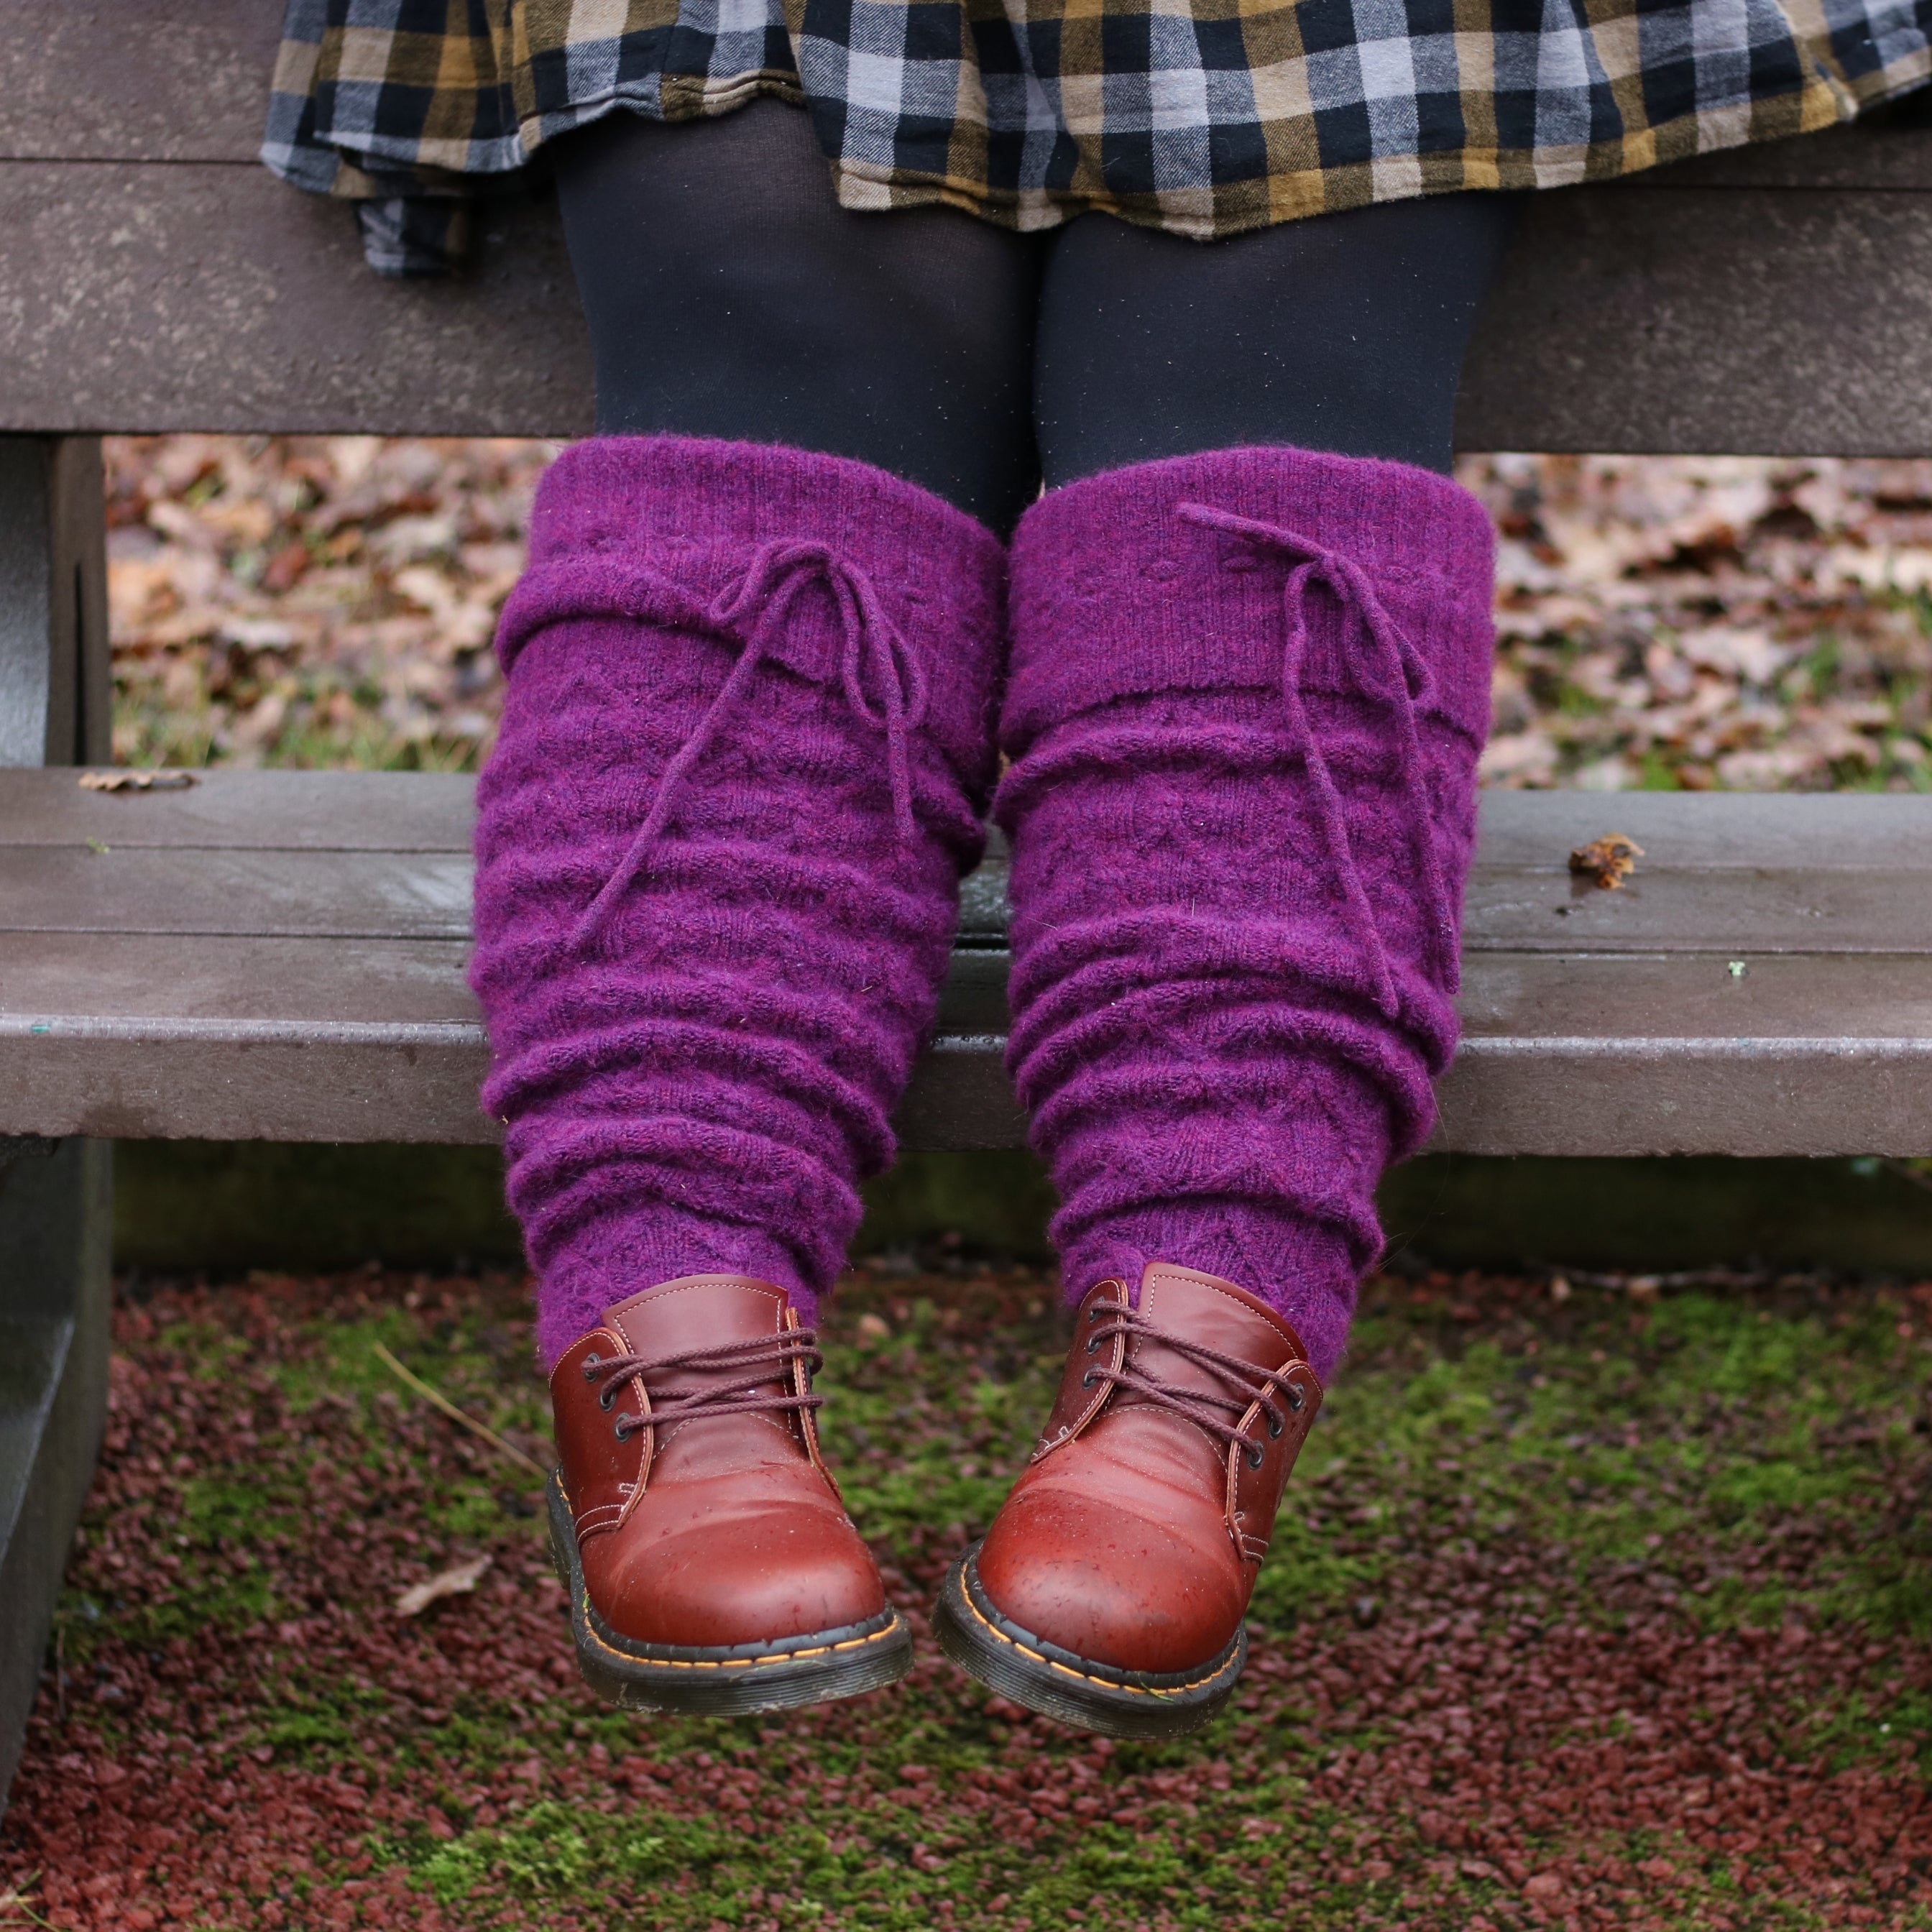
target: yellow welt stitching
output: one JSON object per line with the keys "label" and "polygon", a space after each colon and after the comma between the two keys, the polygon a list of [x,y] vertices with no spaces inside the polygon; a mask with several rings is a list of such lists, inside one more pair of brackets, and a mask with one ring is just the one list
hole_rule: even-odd
{"label": "yellow welt stitching", "polygon": [[890,1622],[878,1631],[859,1639],[844,1640],[836,1646],[816,1647],[810,1650],[764,1653],[748,1658],[725,1660],[683,1660],[638,1658],[604,1641],[589,1621],[590,1606],[586,1586],[581,1593],[584,1628],[590,1640],[604,1654],[626,1664],[656,1668],[705,1670],[780,1664],[798,1658],[824,1655],[832,1651],[862,1647],[893,1635],[902,1625],[895,1611]]}
{"label": "yellow welt stitching", "polygon": [[[1121,1684],[1065,1666],[1010,1636],[992,1624],[979,1610],[962,1586],[961,1599],[978,1623],[997,1641],[1015,1649],[1053,1670],[1115,1691],[1160,1698],[1172,1697],[1177,1691]],[[1240,1660],[1238,1652],[1210,1676],[1175,1689],[1192,1690],[1209,1687]]]}

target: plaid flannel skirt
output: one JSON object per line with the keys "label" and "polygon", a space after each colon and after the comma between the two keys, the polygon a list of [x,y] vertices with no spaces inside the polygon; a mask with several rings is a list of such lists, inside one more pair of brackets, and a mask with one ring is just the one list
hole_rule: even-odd
{"label": "plaid flannel skirt", "polygon": [[389,273],[441,272],[460,246],[460,200],[483,180],[519,169],[554,136],[620,108],[671,122],[722,113],[770,92],[809,109],[842,203],[860,210],[944,202],[1016,229],[1042,229],[1092,209],[1200,239],[1365,203],[1463,189],[1536,188],[1608,178],[1677,158],[1840,123],[1932,75],[1932,0],[289,0],[263,159],[290,182],[359,201],[371,263]]}

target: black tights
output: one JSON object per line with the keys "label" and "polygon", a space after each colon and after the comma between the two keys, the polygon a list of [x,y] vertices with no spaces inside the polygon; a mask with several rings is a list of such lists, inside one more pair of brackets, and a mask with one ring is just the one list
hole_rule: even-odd
{"label": "black tights", "polygon": [[1290,445],[1449,467],[1453,401],[1469,330],[1508,233],[1514,200],[1481,193],[1402,202],[1286,224],[1208,245],[1092,216],[1038,236],[1018,236],[944,208],[858,214],[838,207],[807,116],[766,99],[721,118],[674,128],[618,113],[557,144],[556,169],[567,238],[595,348],[600,434],[674,433],[774,442],[856,458],[921,484],[1004,533],[1039,489],[1130,463],[1245,444]]}

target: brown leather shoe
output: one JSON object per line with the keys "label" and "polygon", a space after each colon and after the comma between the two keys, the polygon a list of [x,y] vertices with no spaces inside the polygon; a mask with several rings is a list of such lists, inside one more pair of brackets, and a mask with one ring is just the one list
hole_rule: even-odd
{"label": "brown leather shoe", "polygon": [[603,1325],[578,1339],[554,1367],[550,1384],[560,1465],[548,1485],[552,1550],[569,1594],[581,1672],[600,1695],[627,1707],[724,1714],[800,1706],[854,1694],[896,1681],[911,1664],[910,1632],[886,1599],[876,1564],[848,1516],[818,1448],[810,1378],[821,1358],[781,1288],[744,1276],[682,1276],[644,1291],[606,1311]]}
{"label": "brown leather shoe", "polygon": [[1159,1262],[1146,1268],[1136,1307],[1120,1280],[1102,1282],[1084,1298],[1057,1403],[1031,1460],[984,1538],[948,1574],[938,1610],[935,1630],[946,1654],[1002,1696],[1073,1726],[1125,1738],[1176,1736],[1201,1726],[1224,1704],[1246,1664],[1246,1612],[1287,1477],[1320,1404],[1322,1388],[1292,1329],[1262,1303],[1229,1282]]}

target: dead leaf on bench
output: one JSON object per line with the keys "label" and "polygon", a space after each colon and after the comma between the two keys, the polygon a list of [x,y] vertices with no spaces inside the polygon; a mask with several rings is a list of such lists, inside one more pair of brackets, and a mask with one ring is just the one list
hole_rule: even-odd
{"label": "dead leaf on bench", "polygon": [[1598,887],[1606,890],[1619,889],[1635,869],[1634,860],[1643,854],[1643,849],[1626,835],[1606,834],[1570,854],[1568,866],[1573,874],[1592,878]]}
{"label": "dead leaf on bench", "polygon": [[185,790],[198,782],[195,773],[184,770],[112,770],[82,772],[78,782],[81,788],[104,793],[160,791]]}
{"label": "dead leaf on bench", "polygon": [[493,1560],[487,1553],[464,1564],[454,1567],[403,1591],[396,1599],[395,1610],[398,1616],[406,1618],[417,1616],[433,1603],[449,1596],[472,1592]]}

